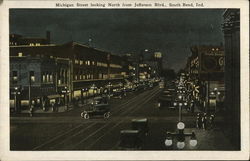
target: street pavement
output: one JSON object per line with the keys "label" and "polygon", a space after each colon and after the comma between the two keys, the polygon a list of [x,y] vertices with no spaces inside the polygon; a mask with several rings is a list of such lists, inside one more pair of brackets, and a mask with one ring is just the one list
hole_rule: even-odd
{"label": "street pavement", "polygon": [[[131,129],[131,120],[135,118],[148,118],[149,133],[143,140],[142,150],[176,150],[176,146],[171,149],[167,148],[164,144],[166,136],[166,131],[175,132],[178,119],[178,109],[164,109],[160,110],[157,108],[157,99],[160,93],[160,88],[157,86],[152,89],[145,90],[145,91],[129,93],[127,96],[121,99],[116,99],[112,98],[109,103],[111,108],[111,117],[107,119],[99,118],[94,118],[87,120],[80,117],[80,113],[84,110],[85,106],[74,108],[70,111],[61,113],[45,114],[35,114],[34,117],[22,116],[10,117],[10,149],[13,150],[119,150],[120,130]],[[198,107],[193,114],[183,109],[182,115],[183,121],[185,124],[185,131],[188,132],[194,131],[196,135],[198,143],[195,148],[191,148],[188,144],[189,138],[185,140],[187,146],[182,150],[232,150],[234,149],[223,133],[219,126],[211,130],[195,129],[195,123],[196,115],[198,111]],[[218,126],[223,118],[218,117],[214,119]]]}

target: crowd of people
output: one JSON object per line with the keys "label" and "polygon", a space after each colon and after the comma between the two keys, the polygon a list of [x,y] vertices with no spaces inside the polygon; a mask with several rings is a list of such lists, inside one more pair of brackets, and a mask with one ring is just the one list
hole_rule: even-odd
{"label": "crowd of people", "polygon": [[208,115],[207,113],[199,113],[197,114],[196,123],[196,127],[199,129],[207,130],[212,129],[215,127],[214,118],[215,116],[212,114]]}

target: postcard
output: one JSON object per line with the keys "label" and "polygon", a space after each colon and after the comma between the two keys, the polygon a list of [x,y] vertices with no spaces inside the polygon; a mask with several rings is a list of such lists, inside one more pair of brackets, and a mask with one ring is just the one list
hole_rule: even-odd
{"label": "postcard", "polygon": [[154,1],[144,0],[105,0],[101,1],[81,0],[30,0],[24,1],[8,0],[1,2],[1,48],[0,52],[1,88],[0,103],[1,127],[1,160],[137,160],[240,160],[249,159],[249,2],[245,0],[228,0],[216,1],[198,0],[194,1],[180,0],[158,0]]}

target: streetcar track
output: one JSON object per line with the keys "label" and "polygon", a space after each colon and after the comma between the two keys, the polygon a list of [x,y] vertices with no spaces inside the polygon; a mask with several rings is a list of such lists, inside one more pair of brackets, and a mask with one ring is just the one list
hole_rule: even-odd
{"label": "streetcar track", "polygon": [[[99,131],[107,127],[107,126],[112,124],[112,122],[110,122],[106,124],[101,128],[91,134],[91,136],[92,136],[98,132]],[[125,116],[127,112],[130,112],[130,108],[131,109],[135,106],[137,106],[137,104],[128,108],[127,109],[125,112],[124,110],[122,114],[121,112],[119,116],[123,116],[121,115],[125,114]],[[82,142],[86,141],[90,136],[88,136],[86,140],[86,138],[81,141],[75,145],[75,147],[79,146]],[[159,90],[155,90],[154,93],[157,93],[158,91]],[[115,124],[115,127],[119,125],[120,124]],[[134,103],[136,100],[132,102],[129,103]],[[138,105],[141,104],[139,101]],[[123,108],[127,107],[128,106],[124,106]],[[149,96],[150,98],[150,95]]]}
{"label": "streetcar track", "polygon": [[[110,133],[111,129],[113,129],[118,126],[125,121],[123,120],[121,120],[121,121],[116,124],[116,125],[109,129],[109,131],[108,131],[101,136],[97,139],[90,145],[87,147],[85,148],[88,149],[89,149],[93,146],[102,138],[107,134]],[[146,98],[148,99],[141,104],[141,105],[136,108],[133,109],[135,110],[129,111],[128,115],[129,114],[139,109],[146,103],[150,100],[156,95],[158,94],[158,91],[154,92],[149,98]]]}
{"label": "streetcar track", "polygon": [[[44,143],[40,145],[35,147],[34,149],[33,147],[33,150],[37,150],[43,147],[46,147],[47,146],[57,139],[60,139],[58,138],[63,137],[67,135],[67,134],[84,125],[85,124],[81,124],[77,126],[70,129],[64,133],[51,139]],[[127,107],[127,105],[131,104],[132,103],[136,102],[136,100],[137,100],[145,95],[148,96],[146,95],[150,92],[149,91],[145,91],[147,92],[141,93],[135,97],[134,97],[125,103],[124,103],[121,105],[117,107],[116,108],[118,109],[113,112],[113,113],[117,113]],[[87,138],[91,137],[92,136],[105,127],[111,124],[113,122],[109,122],[106,124],[101,128],[91,134]],[[120,116],[126,113],[127,111],[128,113],[130,109],[134,107],[132,105],[129,109],[128,107],[127,110],[121,113],[120,113],[119,117]],[[70,140],[70,139],[74,138],[75,135],[71,136],[66,137],[66,140]],[[157,88],[153,90],[154,93],[157,92]],[[80,142],[83,142],[88,139],[83,139],[85,140]],[[81,131],[84,130],[83,128]],[[57,143],[59,144],[62,142]],[[65,142],[67,141],[62,141]],[[119,108],[120,107],[122,108]]]}
{"label": "streetcar track", "polygon": [[[86,141],[91,137],[98,133],[100,131],[104,129],[113,123],[111,122],[109,122],[107,123],[101,127],[97,130],[88,135],[88,136],[73,146],[76,147],[81,144],[85,141]],[[122,113],[121,112],[119,116],[123,116],[121,115],[125,114],[130,111],[130,109],[134,107],[136,105],[132,106],[126,109],[128,110],[124,111]],[[137,99],[133,101],[131,101],[128,103],[126,105],[136,102],[139,97],[136,97]],[[68,140],[75,138],[73,136],[69,136]],[[145,94],[145,92],[143,96],[142,94],[140,97],[144,97]],[[123,108],[127,107],[128,106],[124,106]],[[62,149],[69,149],[65,147],[65,148]],[[153,92],[157,92],[157,90],[156,90]],[[138,104],[140,104],[139,102]]]}
{"label": "streetcar track", "polygon": [[[74,137],[84,132],[88,129],[92,127],[98,123],[93,123],[91,124],[85,128],[72,135],[72,137]],[[69,137],[63,140],[63,141],[58,143],[51,147],[49,148],[54,149],[55,147],[59,147],[57,146],[61,145],[70,139]]]}

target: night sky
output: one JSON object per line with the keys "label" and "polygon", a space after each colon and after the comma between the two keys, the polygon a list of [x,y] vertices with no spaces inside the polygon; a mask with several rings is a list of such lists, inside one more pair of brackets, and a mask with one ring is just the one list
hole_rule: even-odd
{"label": "night sky", "polygon": [[221,29],[223,9],[147,9],[62,9],[10,9],[10,33],[20,34],[29,37],[46,37],[46,30],[51,31],[51,42],[57,44],[65,43],[73,40],[85,44],[90,37],[92,40],[92,46],[117,54],[134,53],[139,53],[144,49],[149,49],[149,51],[162,51],[164,58],[164,67],[175,69],[176,71],[185,66],[187,57],[191,54],[189,47],[193,45],[209,44],[213,45],[220,44],[223,40],[223,34]]}

